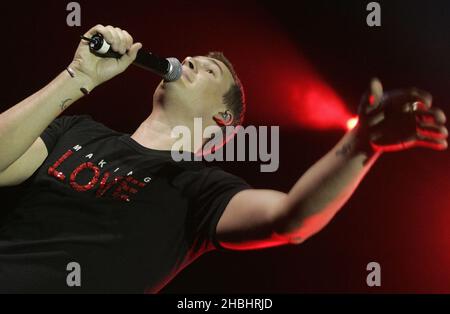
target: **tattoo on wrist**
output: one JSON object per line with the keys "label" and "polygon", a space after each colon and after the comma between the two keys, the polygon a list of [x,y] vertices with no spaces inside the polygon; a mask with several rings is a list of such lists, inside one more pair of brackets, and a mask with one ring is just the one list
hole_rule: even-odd
{"label": "tattoo on wrist", "polygon": [[65,110],[68,106],[67,103],[73,99],[69,98],[66,98],[68,99],[63,100],[60,105],[61,111]]}
{"label": "tattoo on wrist", "polygon": [[342,156],[347,157],[352,154],[356,151],[365,154],[365,159],[364,157],[363,164],[364,166],[368,163],[371,158],[375,153],[375,152],[370,145],[371,144],[363,145],[362,146],[358,143],[356,143],[350,142],[352,143],[347,143],[342,146],[342,148],[338,149],[336,152],[336,156]]}
{"label": "tattoo on wrist", "polygon": [[339,155],[345,156],[349,155],[352,151],[354,147],[355,146],[351,144],[353,143],[347,143],[343,145],[342,148],[337,150],[336,152],[336,156],[341,156]]}

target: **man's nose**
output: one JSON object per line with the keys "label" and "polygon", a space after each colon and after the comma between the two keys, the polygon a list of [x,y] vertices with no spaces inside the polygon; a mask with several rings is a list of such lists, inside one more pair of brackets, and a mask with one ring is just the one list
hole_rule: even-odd
{"label": "man's nose", "polygon": [[184,60],[183,64],[185,64],[196,73],[197,73],[197,65],[194,58],[190,57],[188,57]]}

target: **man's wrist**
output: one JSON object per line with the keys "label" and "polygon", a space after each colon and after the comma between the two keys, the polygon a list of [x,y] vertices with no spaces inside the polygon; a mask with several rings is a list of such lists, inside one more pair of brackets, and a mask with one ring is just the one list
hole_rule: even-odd
{"label": "man's wrist", "polygon": [[373,147],[370,141],[369,133],[365,127],[360,125],[358,125],[349,132],[349,143],[348,147],[351,147],[352,154],[361,154],[359,153],[365,154],[369,158],[375,155],[379,155],[381,153]]}
{"label": "man's wrist", "polygon": [[84,92],[83,93],[83,94],[87,94],[93,91],[99,84],[95,83],[95,82],[91,77],[80,70],[78,65],[74,62],[72,62],[66,69],[69,75],[75,80],[76,80],[80,87],[80,91]]}
{"label": "man's wrist", "polygon": [[370,138],[369,133],[366,127],[362,125],[358,125],[350,132],[354,132],[353,137],[353,139],[356,152],[357,151],[365,154],[370,158],[376,155],[378,156],[381,155],[382,151],[375,149],[371,142]]}

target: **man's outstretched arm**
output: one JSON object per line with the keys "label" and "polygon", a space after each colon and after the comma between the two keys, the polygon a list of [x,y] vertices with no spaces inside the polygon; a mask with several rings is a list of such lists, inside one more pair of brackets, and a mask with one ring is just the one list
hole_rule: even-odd
{"label": "man's outstretched arm", "polygon": [[[288,193],[271,190],[250,189],[238,193],[230,201],[217,226],[217,239],[223,247],[236,250],[255,249],[287,244],[299,244],[322,229],[328,223],[351,196],[365,175],[382,153],[384,151],[402,150],[414,146],[421,146],[441,150],[447,147],[447,129],[443,126],[446,117],[441,110],[431,110],[431,96],[417,90],[410,90],[387,97],[382,105],[382,89],[377,80],[371,91],[377,94],[375,106],[368,108],[368,114],[360,112],[360,123],[356,128],[348,132],[334,148],[311,167],[297,182]],[[406,108],[400,113],[418,122],[406,137],[402,126],[403,120],[396,117],[399,121],[393,121],[391,115],[384,117],[385,107],[388,103],[392,107]],[[426,107],[421,109],[417,106],[417,102],[424,103]],[[401,130],[400,138],[396,136],[396,128]],[[415,110],[407,111],[414,106]]]}
{"label": "man's outstretched arm", "polygon": [[358,130],[354,129],[346,134],[334,148],[312,166],[296,183],[287,194],[272,190],[260,190],[256,189],[244,190],[233,197],[220,220],[217,229],[217,236],[222,246],[232,249],[255,249],[291,243],[296,244],[300,243],[322,229],[333,217],[351,196],[364,176],[379,157],[381,153],[377,152],[370,156],[365,152],[358,149],[357,142]]}

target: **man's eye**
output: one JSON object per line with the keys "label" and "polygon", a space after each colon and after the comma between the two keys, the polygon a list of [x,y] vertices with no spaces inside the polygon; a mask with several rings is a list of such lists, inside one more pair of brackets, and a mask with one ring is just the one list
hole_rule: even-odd
{"label": "man's eye", "polygon": [[213,70],[209,69],[207,69],[207,72],[213,75],[214,75],[214,74]]}

